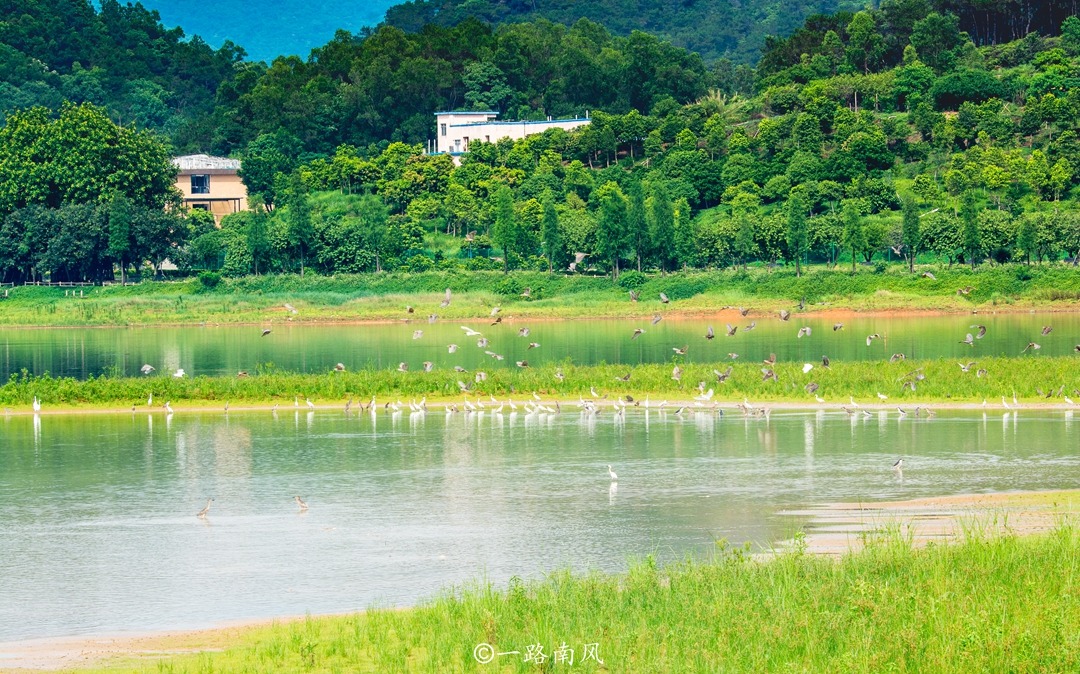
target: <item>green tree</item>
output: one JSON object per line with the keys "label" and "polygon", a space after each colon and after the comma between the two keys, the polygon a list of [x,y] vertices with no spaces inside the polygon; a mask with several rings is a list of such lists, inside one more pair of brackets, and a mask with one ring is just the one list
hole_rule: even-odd
{"label": "green tree", "polygon": [[595,191],[592,199],[597,205],[597,254],[611,266],[613,280],[617,280],[619,272],[619,263],[627,244],[627,223],[629,206],[626,196],[615,182],[609,181]]}
{"label": "green tree", "polygon": [[736,226],[735,250],[744,269],[746,269],[750,258],[754,257],[759,251],[756,239],[756,223],[760,216],[759,200],[756,195],[741,190],[731,201],[731,214]]}
{"label": "green tree", "polygon": [[365,248],[375,256],[376,272],[382,272],[382,254],[385,247],[385,241],[388,227],[389,211],[385,204],[377,195],[366,194],[360,197],[355,209],[356,215],[359,220]]}
{"label": "green tree", "polygon": [[863,251],[866,247],[867,241],[863,217],[856,202],[849,200],[843,204],[843,220],[844,224],[843,239],[843,246],[850,250],[852,255],[852,271],[855,272],[859,252]]}
{"label": "green tree", "polygon": [[290,247],[299,258],[301,276],[304,276],[306,260],[316,241],[312,220],[312,209],[307,191],[298,174],[294,174],[289,180],[289,187],[286,198],[288,238]]}
{"label": "green tree", "polygon": [[1023,253],[1026,263],[1030,266],[1032,254],[1036,250],[1037,234],[1037,222],[1033,214],[1026,214],[1020,220],[1017,236],[1016,246]]}
{"label": "green tree", "polygon": [[921,243],[920,219],[914,199],[907,197],[902,200],[902,228],[901,237],[909,264],[909,272],[914,273],[914,261],[920,249]]}
{"label": "green tree", "polygon": [[801,262],[809,248],[809,240],[806,213],[806,209],[801,198],[796,193],[787,202],[787,225],[786,236],[788,257],[795,261],[797,277],[801,277]]}
{"label": "green tree", "polygon": [[629,196],[629,206],[626,227],[628,246],[636,258],[637,270],[641,273],[643,266],[643,260],[649,256],[651,244],[651,238],[647,220],[644,188],[640,181],[636,181],[630,185]]}
{"label": "green tree", "polygon": [[675,251],[678,261],[684,268],[695,264],[698,256],[697,237],[697,231],[688,201],[685,197],[680,197],[675,202],[672,211],[672,222],[674,233]]}
{"label": "green tree", "polygon": [[298,167],[298,158],[302,147],[299,139],[283,130],[279,130],[274,133],[260,135],[249,143],[242,156],[242,167],[239,174],[250,195],[259,195],[268,211],[272,211],[276,207],[278,198],[277,187],[280,183],[278,176],[291,174]]}
{"label": "green tree", "polygon": [[649,218],[649,230],[652,248],[662,273],[668,271],[678,258],[673,206],[667,190],[663,183],[659,182],[654,184],[650,201]]}
{"label": "green tree", "polygon": [[132,219],[132,205],[127,198],[119,194],[114,194],[109,204],[108,225],[108,244],[107,253],[110,257],[118,262],[122,284],[126,284],[126,265],[129,260],[132,246],[132,235],[131,231]]}
{"label": "green tree", "polygon": [[509,267],[509,261],[511,254],[516,254],[516,245],[518,238],[517,223],[515,218],[513,196],[508,186],[499,186],[494,195],[494,223],[492,229],[492,241],[503,250],[504,273],[508,273]]}
{"label": "green tree", "polygon": [[542,205],[543,211],[541,233],[544,253],[548,261],[549,273],[553,273],[554,266],[558,263],[562,267],[563,248],[559,228],[559,220],[551,190],[544,192],[542,199]]}
{"label": "green tree", "polygon": [[963,248],[970,261],[971,267],[975,268],[978,255],[982,246],[982,239],[978,221],[978,211],[974,190],[967,190],[962,196],[960,214],[963,231]]}

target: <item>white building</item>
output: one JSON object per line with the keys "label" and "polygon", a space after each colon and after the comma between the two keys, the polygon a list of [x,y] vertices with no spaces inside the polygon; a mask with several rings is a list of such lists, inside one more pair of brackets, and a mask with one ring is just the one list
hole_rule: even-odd
{"label": "white building", "polygon": [[492,111],[446,111],[434,113],[437,119],[436,139],[434,149],[434,153],[449,153],[456,156],[468,151],[470,142],[494,143],[505,138],[519,140],[531,135],[542,133],[548,129],[559,128],[569,131],[590,123],[589,117],[568,119],[550,119],[539,121],[494,121],[499,113]]}

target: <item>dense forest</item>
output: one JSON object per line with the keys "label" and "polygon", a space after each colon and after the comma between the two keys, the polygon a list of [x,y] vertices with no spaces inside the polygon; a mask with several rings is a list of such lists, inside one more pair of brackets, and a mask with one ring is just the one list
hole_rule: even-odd
{"label": "dense forest", "polygon": [[[569,27],[543,19],[492,26],[474,19],[408,32],[389,25],[361,35],[341,33],[306,59],[283,58],[268,66],[245,63],[236,49],[225,53],[198,48],[208,64],[229,64],[199,133],[173,138],[174,149],[238,154],[256,209],[226,218],[218,229],[200,220],[170,229],[169,256],[186,269],[238,274],[313,270],[321,273],[446,268],[644,270],[782,263],[880,264],[885,260],[975,264],[1075,259],[1080,251],[1080,224],[1074,196],[1080,177],[1080,18],[1080,3],[893,0],[874,10],[811,17],[789,37],[770,39],[757,68],[706,65],[702,58],[645,32],[620,37],[584,18]],[[517,142],[474,144],[459,167],[446,156],[426,156],[423,143],[434,133],[431,111],[453,107],[493,108],[513,118],[592,111],[592,124],[576,132],[552,131]],[[26,208],[58,207],[33,198],[9,202],[0,238],[12,250],[26,249]],[[17,263],[0,248],[0,274],[24,279],[49,266],[24,256]],[[16,133],[0,153],[0,184],[12,157],[25,156]],[[108,275],[109,255],[103,253],[93,275]],[[98,202],[116,204],[115,189]]]}

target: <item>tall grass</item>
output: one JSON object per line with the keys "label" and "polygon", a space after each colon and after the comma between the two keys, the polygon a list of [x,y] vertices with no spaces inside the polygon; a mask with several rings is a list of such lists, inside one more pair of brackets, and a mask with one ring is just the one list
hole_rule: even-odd
{"label": "tall grass", "polygon": [[[153,665],[107,671],[154,671],[171,674],[206,672],[526,672],[549,671],[681,673],[686,672],[1070,672],[1080,671],[1080,531],[1064,524],[1051,533],[1030,538],[976,537],[957,544],[916,549],[899,537],[876,538],[864,551],[835,560],[808,556],[797,549],[763,562],[720,546],[714,560],[677,563],[661,568],[651,558],[637,562],[624,575],[554,573],[535,583],[513,579],[505,590],[480,583],[449,593],[409,610],[376,610],[350,616],[321,618],[251,630],[226,651],[175,657]],[[473,657],[475,647],[484,642],[499,652],[520,651],[481,666]],[[564,643],[575,650],[574,666],[554,663],[553,652]],[[539,643],[549,659],[541,666],[523,660],[528,647]],[[596,644],[598,660],[582,660],[584,644]]]}
{"label": "tall grass", "polygon": [[[708,312],[729,305],[753,303],[759,310],[791,305],[799,300],[828,307],[958,310],[1021,303],[1027,305],[1054,303],[1072,305],[1080,301],[1080,269],[1067,266],[994,266],[973,271],[966,267],[933,268],[936,279],[909,274],[898,264],[881,273],[865,270],[856,273],[814,267],[798,279],[790,270],[700,271],[648,276],[630,272],[615,284],[605,277],[521,272],[440,272],[318,276],[279,275],[226,279],[211,289],[196,281],[85,288],[83,297],[65,296],[62,288],[15,287],[7,299],[0,299],[0,325],[114,325],[211,322],[226,323],[282,320],[400,319],[407,303],[425,315],[432,312],[449,319],[486,316],[495,303],[519,316],[581,317],[647,315],[661,307],[657,299],[662,291],[673,300],[667,309]],[[444,289],[450,287],[457,295],[449,307],[439,307]],[[642,302],[630,303],[627,291],[634,287],[641,293]],[[300,312],[295,317],[283,307],[288,302]],[[972,287],[969,295],[957,295],[957,289]],[[529,287],[531,298],[520,296]]]}
{"label": "tall grass", "polygon": [[[36,395],[45,406],[112,406],[143,405],[152,392],[160,405],[167,400],[197,404],[215,401],[291,404],[296,396],[309,397],[318,405],[342,404],[349,396],[364,403],[374,394],[380,403],[426,397],[430,402],[463,400],[459,381],[471,387],[468,396],[529,396],[534,391],[545,397],[576,401],[579,397],[592,398],[592,390],[611,399],[628,395],[638,399],[687,401],[698,394],[699,382],[714,390],[714,401],[733,401],[814,403],[814,397],[804,389],[811,382],[818,384],[817,394],[830,403],[847,403],[850,395],[860,401],[878,403],[878,392],[888,396],[890,405],[999,402],[1003,395],[1011,402],[1014,393],[1024,403],[1048,402],[1061,404],[1064,395],[1080,399],[1080,374],[1077,357],[980,358],[977,365],[988,372],[983,377],[961,372],[956,360],[907,361],[892,363],[862,361],[834,363],[827,369],[818,364],[808,373],[802,373],[802,363],[777,363],[773,368],[779,381],[763,381],[760,363],[684,363],[681,381],[674,381],[670,364],[576,366],[569,363],[522,369],[493,363],[486,381],[475,383],[475,373],[458,373],[448,369],[403,373],[392,370],[368,370],[306,374],[273,371],[252,373],[244,377],[199,377],[179,379],[166,375],[147,377],[97,377],[86,380],[17,374],[0,387],[0,404],[25,409]],[[903,386],[917,372],[924,376],[913,391]],[[720,384],[713,370],[724,371],[731,365],[731,378]],[[1046,393],[1062,391],[1061,395],[1049,399],[1038,394],[1037,388]],[[629,372],[630,381],[620,380]]]}

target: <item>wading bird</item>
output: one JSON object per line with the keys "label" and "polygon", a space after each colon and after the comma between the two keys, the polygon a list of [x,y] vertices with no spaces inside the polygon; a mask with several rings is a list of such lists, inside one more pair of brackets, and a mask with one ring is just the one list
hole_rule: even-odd
{"label": "wading bird", "polygon": [[528,299],[532,298],[531,297],[531,287],[526,287],[522,293],[521,292],[521,297]]}
{"label": "wading bird", "polygon": [[612,470],[612,467],[609,463],[608,468],[609,477],[612,482],[616,482],[618,478],[617,474]]}
{"label": "wading bird", "polygon": [[165,410],[166,410],[167,414],[171,415],[174,411],[171,405],[170,401],[167,401],[164,406]]}
{"label": "wading bird", "polygon": [[294,499],[298,506],[300,511],[303,512],[308,510],[308,506],[306,502],[297,494]]}
{"label": "wading bird", "polygon": [[450,305],[451,301],[452,294],[450,288],[446,288],[444,298],[440,304],[440,306],[444,308]]}
{"label": "wading bird", "polygon": [[32,407],[34,412],[40,412],[41,406],[39,399],[34,395],[32,403]]}
{"label": "wading bird", "polygon": [[316,406],[315,405],[309,398],[306,398],[306,406],[307,406],[309,410],[314,410]]}
{"label": "wading bird", "polygon": [[900,472],[902,471],[904,463],[902,457],[893,464],[893,470]]}
{"label": "wading bird", "polygon": [[208,500],[205,507],[197,513],[197,517],[204,519],[206,518],[210,509],[211,503],[215,500],[211,496]]}

